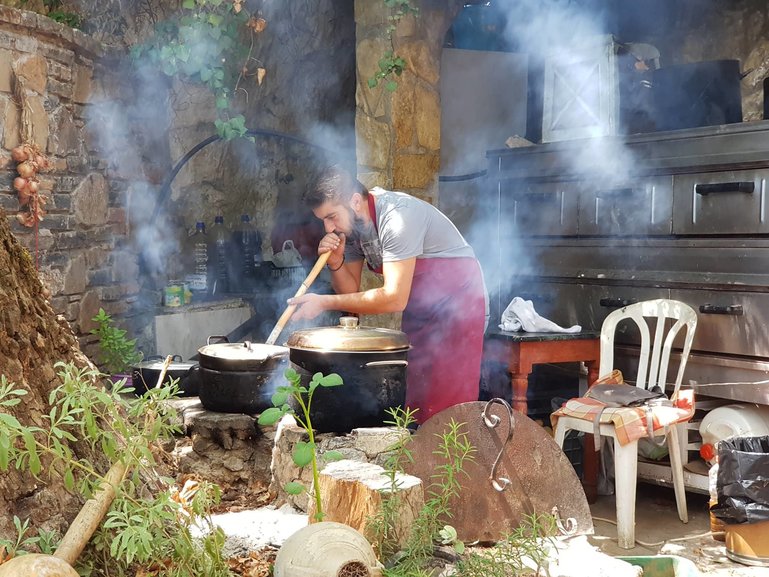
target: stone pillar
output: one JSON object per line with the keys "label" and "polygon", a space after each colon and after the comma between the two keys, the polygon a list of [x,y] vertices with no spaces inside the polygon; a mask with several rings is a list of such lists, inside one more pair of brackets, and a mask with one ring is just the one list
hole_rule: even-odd
{"label": "stone pillar", "polygon": [[[357,38],[357,66],[358,78],[356,124],[358,173],[360,180],[369,187],[376,185],[410,193],[435,203],[437,194],[437,175],[440,168],[440,96],[439,92],[440,58],[444,36],[460,4],[450,0],[415,0],[413,4],[420,9],[419,15],[406,15],[398,23],[389,40],[387,29],[391,13],[384,3],[359,0],[355,3]],[[398,85],[395,91],[389,92],[382,81],[374,89],[367,85],[378,69],[378,62],[390,48],[407,63],[403,75],[394,77]]]}

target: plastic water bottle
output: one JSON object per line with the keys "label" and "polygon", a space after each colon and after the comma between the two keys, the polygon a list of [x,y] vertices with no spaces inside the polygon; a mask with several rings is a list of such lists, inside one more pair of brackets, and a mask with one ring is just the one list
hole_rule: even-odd
{"label": "plastic water bottle", "polygon": [[249,290],[253,285],[255,273],[254,258],[257,250],[260,250],[260,241],[258,238],[258,234],[251,223],[250,218],[247,214],[242,214],[240,225],[233,235],[239,258],[237,274],[238,280],[241,290]]}
{"label": "plastic water bottle", "polygon": [[191,291],[207,291],[208,261],[208,239],[204,222],[196,221],[195,231],[192,236],[192,243],[194,266],[194,274],[188,277],[189,286]]}
{"label": "plastic water bottle", "polygon": [[220,294],[229,292],[230,288],[229,275],[229,249],[228,234],[224,224],[223,216],[217,215],[214,220],[214,224],[212,228],[213,254],[213,262],[210,268],[211,272],[211,281],[209,284],[209,290],[211,294]]}

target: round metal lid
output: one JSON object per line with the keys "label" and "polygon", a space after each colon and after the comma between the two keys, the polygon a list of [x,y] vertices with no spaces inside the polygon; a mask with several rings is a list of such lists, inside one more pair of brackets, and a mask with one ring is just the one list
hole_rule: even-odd
{"label": "round metal lid", "polygon": [[199,354],[224,360],[235,361],[265,361],[271,358],[285,356],[288,352],[288,348],[272,345],[246,342],[208,344],[198,349]]}
{"label": "round metal lid", "polygon": [[391,329],[359,326],[357,317],[340,317],[340,326],[328,327],[322,327],[299,330],[292,333],[287,342],[287,346],[294,349],[349,352],[396,351],[409,349],[408,339],[405,333]]}

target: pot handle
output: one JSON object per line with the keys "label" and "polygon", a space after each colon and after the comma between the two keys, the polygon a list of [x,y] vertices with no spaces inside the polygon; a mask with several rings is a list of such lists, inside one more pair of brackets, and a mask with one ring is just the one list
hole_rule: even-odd
{"label": "pot handle", "polygon": [[207,338],[207,345],[211,344],[212,339],[218,339],[220,343],[221,342],[229,343],[230,342],[227,336],[219,335],[212,335]]}
{"label": "pot handle", "polygon": [[[162,355],[150,355],[145,358],[146,361],[164,361],[166,357]],[[175,354],[171,356],[173,362],[183,362],[183,358],[180,354]]]}
{"label": "pot handle", "polygon": [[397,366],[408,367],[408,360],[384,360],[382,361],[374,361],[365,363],[364,367],[366,368],[384,366]]}

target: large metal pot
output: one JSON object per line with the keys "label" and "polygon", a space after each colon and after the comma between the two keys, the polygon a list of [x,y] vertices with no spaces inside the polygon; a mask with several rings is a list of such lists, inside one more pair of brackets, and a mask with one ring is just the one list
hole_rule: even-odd
{"label": "large metal pot", "polygon": [[260,412],[271,406],[271,397],[277,385],[282,382],[284,372],[288,365],[288,349],[284,347],[246,342],[242,343],[231,343],[227,342],[211,344],[211,340],[222,339],[226,341],[226,337],[209,337],[207,345],[200,348],[198,352],[200,367],[198,371],[200,376],[199,393],[200,402],[206,409],[219,412],[252,414]]}
{"label": "large metal pot", "polygon": [[320,432],[348,432],[354,428],[380,426],[389,418],[386,409],[401,406],[405,403],[407,354],[410,347],[405,333],[396,330],[359,326],[356,317],[341,317],[339,326],[306,329],[294,332],[288,339],[289,357],[292,367],[302,376],[302,384],[307,386],[314,373],[319,372],[324,374],[337,373],[342,377],[343,386],[326,389],[320,387],[314,391],[310,413],[313,428]]}

